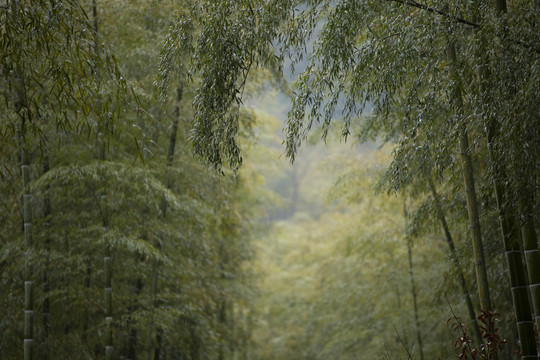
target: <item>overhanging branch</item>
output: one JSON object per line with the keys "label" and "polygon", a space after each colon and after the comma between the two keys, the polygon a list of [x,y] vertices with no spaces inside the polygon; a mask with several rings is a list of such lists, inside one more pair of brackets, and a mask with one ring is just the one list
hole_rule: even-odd
{"label": "overhanging branch", "polygon": [[389,1],[394,2],[414,7],[434,13],[442,16],[453,21],[467,25],[475,28],[479,28],[480,24],[472,22],[468,20],[455,16],[443,11],[434,8],[424,4],[421,4],[413,0],[386,0]]}
{"label": "overhanging branch", "polygon": [[[474,28],[479,28],[482,26],[479,24],[459,17],[448,13],[448,12],[443,11],[424,4],[419,3],[414,0],[385,0],[388,1],[398,3],[404,5],[410,6],[430,12],[444,17],[452,21],[463,24],[467,25]],[[509,40],[513,43],[522,47],[540,54],[540,48],[533,46],[522,41],[510,38]]]}

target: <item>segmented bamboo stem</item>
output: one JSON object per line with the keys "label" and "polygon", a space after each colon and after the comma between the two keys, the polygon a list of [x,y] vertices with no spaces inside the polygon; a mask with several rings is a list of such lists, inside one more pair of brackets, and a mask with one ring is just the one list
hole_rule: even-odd
{"label": "segmented bamboo stem", "polygon": [[[474,173],[468,138],[467,125],[461,121],[458,130],[459,149],[462,165],[462,169],[466,199],[468,213],[469,225],[472,241],[473,255],[475,262],[475,270],[481,309],[487,312],[491,310],[491,302],[484,251],[481,232],[474,178]],[[460,82],[456,74],[455,69],[452,70],[456,81],[454,95],[454,107],[456,115],[462,114],[463,110],[463,100],[460,87]],[[452,66],[455,67],[457,55],[454,43],[449,43],[448,48],[448,58]]]}
{"label": "segmented bamboo stem", "polygon": [[112,298],[112,278],[111,257],[107,255],[104,259],[105,287],[105,309],[106,331],[106,339],[105,352],[107,360],[111,360],[113,355],[113,333]]}
{"label": "segmented bamboo stem", "polygon": [[[538,359],[534,330],[534,326],[531,315],[527,281],[522,259],[522,254],[519,248],[518,236],[518,231],[515,219],[510,214],[508,201],[505,198],[505,193],[503,186],[500,182],[501,171],[496,164],[496,175],[494,179],[494,184],[501,231],[505,248],[505,252],[510,279],[511,288],[513,303],[522,355],[522,359]],[[493,161],[495,160],[490,146],[488,146]],[[491,138],[488,134],[488,145],[491,143]],[[533,278],[537,278],[536,274]]]}
{"label": "segmented bamboo stem", "polygon": [[[49,195],[48,192],[49,188],[47,185],[46,189],[46,193],[43,201],[45,222],[45,239],[44,243],[45,251],[45,267],[43,277],[43,288],[44,298],[42,306],[42,322],[43,330],[42,334],[41,355],[41,360],[48,360],[50,351],[49,340],[50,316],[50,301],[49,297],[50,287],[49,279],[50,245],[51,240],[50,235],[50,226],[51,206]],[[43,169],[44,174],[48,172],[50,168],[48,147],[45,147],[45,152],[44,156]]]}
{"label": "segmented bamboo stem", "polygon": [[31,203],[32,197],[29,192],[30,172],[30,168],[27,155],[23,150],[23,163],[21,167],[22,172],[23,198],[23,220],[25,252],[25,277],[24,288],[25,292],[24,311],[24,360],[31,360],[33,357],[34,329],[33,325],[34,311],[33,286],[32,275],[33,248],[32,225],[32,212]]}
{"label": "segmented bamboo stem", "polygon": [[524,249],[525,256],[530,286],[530,292],[534,313],[535,320],[537,325],[537,332],[540,321],[540,252],[538,248],[538,239],[534,224],[534,219],[532,213],[529,209],[525,209],[524,214],[524,218],[525,220],[523,229]]}

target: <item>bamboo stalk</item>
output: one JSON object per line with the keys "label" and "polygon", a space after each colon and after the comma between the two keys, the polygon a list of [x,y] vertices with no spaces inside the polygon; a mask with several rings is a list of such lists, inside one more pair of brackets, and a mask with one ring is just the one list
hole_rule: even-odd
{"label": "bamboo stalk", "polygon": [[460,131],[460,153],[462,158],[464,179],[470,229],[472,238],[473,250],[473,255],[475,259],[475,268],[479,294],[481,309],[486,311],[491,310],[491,303],[486,266],[478,212],[478,208],[474,180],[472,162],[469,150],[467,130],[465,125],[462,125]]}
{"label": "bamboo stalk", "polygon": [[[24,360],[33,360],[33,325],[34,309],[33,305],[32,256],[33,239],[32,238],[32,212],[31,203],[32,197],[29,192],[30,174],[30,163],[28,151],[29,150],[25,143],[25,122],[31,119],[31,115],[28,111],[28,106],[25,82],[19,65],[15,67],[14,89],[17,95],[17,101],[14,103],[16,112],[21,116],[21,123],[18,132],[18,139],[21,150],[21,161],[22,199],[23,232],[25,256],[24,277],[24,307],[23,354]],[[18,16],[20,3],[16,0],[14,0],[9,3],[12,12],[12,16]]]}
{"label": "bamboo stalk", "polygon": [[113,330],[112,303],[112,275],[111,260],[112,260],[110,256],[105,256],[104,259],[105,287],[105,309],[106,331],[106,336],[105,351],[107,360],[111,360],[113,355]]}
{"label": "bamboo stalk", "polygon": [[[486,266],[480,224],[474,178],[474,173],[468,138],[467,127],[465,123],[461,122],[459,126],[458,133],[459,146],[467,205],[470,232],[472,240],[473,254],[475,261],[475,270],[478,288],[481,309],[486,311],[492,310]],[[455,109],[457,114],[461,114],[463,109],[463,101],[459,81],[455,75],[457,85],[454,93]],[[448,57],[452,65],[455,66],[456,60],[456,52],[454,43],[450,43],[448,47]]]}
{"label": "bamboo stalk", "polygon": [[[42,306],[42,323],[43,327],[41,359],[44,360],[48,360],[50,351],[49,340],[50,318],[50,303],[49,294],[50,290],[49,275],[50,249],[50,227],[51,205],[48,192],[49,188],[47,184],[44,200],[45,233],[45,240],[44,245],[45,249],[45,270],[43,276],[43,286],[44,298]],[[47,146],[45,146],[45,150],[43,166],[43,173],[45,174],[50,170],[49,153]]]}
{"label": "bamboo stalk", "polygon": [[[183,94],[183,87],[180,85],[177,89],[177,103],[175,109],[175,116],[172,122],[171,131],[169,138],[169,147],[167,157],[167,169],[171,168],[173,163],[176,146],[180,115],[180,104]],[[152,341],[153,335],[154,322],[153,318],[148,327],[147,350],[148,348],[147,356],[148,360],[152,360],[152,353],[155,360],[159,360],[161,352],[163,330],[159,327],[156,331],[156,337],[155,348]],[[156,261],[153,266],[152,285],[151,285],[153,301],[153,307],[152,312],[157,306],[156,296],[158,292],[159,284],[159,263]],[[164,196],[161,203],[162,209],[162,215],[165,219],[167,212],[167,203]],[[171,189],[172,183],[167,170],[166,172],[166,185],[167,189]],[[155,246],[160,252],[162,248],[161,240],[156,240]]]}
{"label": "bamboo stalk", "polygon": [[[537,331],[535,338],[534,325],[530,312],[528,315],[516,310],[516,318],[518,326],[518,332],[522,346],[523,359],[538,359],[540,355],[537,347],[536,340],[540,335],[538,329],[540,318],[540,254],[536,230],[534,226],[534,219],[529,199],[526,200],[521,198],[521,212],[524,219],[522,232],[523,236],[523,243],[526,265],[526,269],[529,283],[528,287],[529,293],[521,289],[522,282],[527,282],[525,271],[521,268],[510,272],[511,279],[516,282],[516,288],[520,288],[514,291],[514,284],[512,284],[512,291],[514,303],[519,302],[525,308],[530,309],[528,294],[531,296],[533,315],[536,321]],[[497,175],[504,175],[494,160],[495,153],[491,145],[494,133],[492,126],[488,124],[486,133],[488,140],[488,147],[493,164],[497,169],[497,173],[494,180],[494,184],[497,195],[497,203],[499,210],[501,224],[501,228],[505,242],[505,248],[507,248],[506,241],[511,241],[508,247],[512,248],[516,247],[519,235],[517,230],[512,226],[515,221],[509,217],[509,209],[503,204],[504,190],[502,180]],[[495,7],[499,17],[507,13],[507,5],[506,0],[496,0]],[[508,229],[511,233],[505,235],[504,218],[508,219]],[[515,256],[516,266],[522,264],[521,253],[518,260]],[[514,299],[517,296],[523,297],[523,299]],[[515,232],[515,239],[510,238]],[[528,338],[521,340],[522,335]],[[524,316],[520,319],[518,316]]]}
{"label": "bamboo stalk", "polygon": [[[407,241],[408,258],[409,270],[409,276],[411,284],[411,293],[413,300],[413,305],[415,322],[417,339],[418,343],[420,356],[420,360],[424,360],[423,345],[422,337],[421,333],[418,313],[417,296],[417,292],[414,277],[412,255],[412,249],[411,242]],[[407,212],[405,204],[403,208],[405,221],[407,221]]]}
{"label": "bamboo stalk", "polygon": [[[106,243],[105,255],[103,259],[104,263],[105,301],[105,360],[112,360],[114,356],[113,333],[113,310],[112,299],[113,295],[112,282],[112,252],[110,246]],[[106,161],[106,142],[104,138],[105,129],[101,119],[102,111],[102,100],[98,93],[96,101],[96,111],[99,117],[99,121],[97,138],[98,156],[99,160]],[[94,29],[95,43],[94,51],[96,57],[100,57],[99,48],[98,13],[97,0],[92,0],[92,12]],[[109,224],[108,215],[106,212],[106,204],[107,194],[101,195],[101,205],[98,200],[98,206],[102,206],[101,212],[103,228],[106,233]],[[96,81],[100,80],[99,68],[94,68]]]}
{"label": "bamboo stalk", "polygon": [[540,252],[538,246],[538,239],[534,223],[534,217],[529,206],[523,206],[523,210],[522,213],[524,217],[523,232],[523,240],[525,257],[529,280],[529,288],[534,312],[534,316],[537,327],[537,339],[538,337],[538,327],[540,323]]}
{"label": "bamboo stalk", "polygon": [[[83,317],[82,341],[84,345],[87,345],[88,334],[89,312],[88,307],[85,307]],[[87,264],[85,273],[84,284],[85,296],[89,296],[90,292],[91,274],[91,268],[90,264]]]}
{"label": "bamboo stalk", "polygon": [[132,321],[131,316],[136,309],[137,305],[137,300],[139,297],[143,287],[143,283],[140,277],[135,281],[135,294],[134,299],[130,306],[129,305],[128,312],[130,317],[128,321],[128,327],[131,327],[127,342],[127,354],[126,358],[131,360],[136,359],[136,350],[138,334],[136,327],[132,327]]}
{"label": "bamboo stalk", "polygon": [[[516,221],[512,215],[513,211],[511,210],[509,201],[506,197],[507,192],[503,184],[502,180],[506,178],[503,171],[499,166],[500,162],[493,150],[493,129],[489,126],[487,132],[488,149],[491,161],[494,167],[495,174],[493,181],[495,192],[501,232],[505,249],[505,253],[510,279],[513,304],[520,342],[522,354],[522,359],[538,359],[534,327],[531,315],[527,280],[525,267],[523,266],[522,255],[519,245],[519,236]],[[526,242],[526,247],[533,251],[529,252],[531,261],[534,260],[535,250],[530,238]],[[538,274],[532,274],[534,281],[538,280]]]}
{"label": "bamboo stalk", "polygon": [[23,198],[23,219],[25,255],[24,288],[25,297],[24,306],[24,360],[30,360],[33,358],[34,332],[34,323],[33,325],[34,315],[33,283],[32,278],[33,268],[32,264],[33,258],[32,214],[31,201],[33,196],[29,193],[30,171],[29,161],[27,152],[23,149],[22,156],[22,164],[21,168],[22,172]]}
{"label": "bamboo stalk", "polygon": [[473,331],[473,335],[477,344],[480,345],[482,341],[474,308],[468,287],[465,280],[459,259],[456,253],[454,242],[447,223],[446,218],[442,210],[440,198],[436,190],[431,174],[429,174],[428,177],[429,184],[435,204],[437,212],[437,215],[441,223],[449,249],[451,254],[451,258],[458,272],[458,278],[467,307],[470,320],[470,324]]}

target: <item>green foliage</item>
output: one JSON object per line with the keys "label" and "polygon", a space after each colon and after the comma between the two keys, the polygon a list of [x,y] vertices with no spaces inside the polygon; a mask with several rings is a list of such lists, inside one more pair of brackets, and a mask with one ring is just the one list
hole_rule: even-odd
{"label": "green foliage", "polygon": [[32,143],[32,138],[41,138],[41,145],[46,146],[46,126],[55,129],[59,132],[85,134],[100,132],[109,134],[118,132],[122,125],[112,120],[118,117],[128,101],[126,83],[120,72],[116,59],[105,44],[100,41],[86,13],[77,1],[52,2],[48,1],[10,1],[0,8],[2,23],[0,46],[2,50],[0,84],[2,89],[1,96],[5,105],[5,110],[2,115],[2,141],[13,141],[18,132],[27,142]]}
{"label": "green foliage", "polygon": [[[0,98],[5,106],[0,111],[0,224],[0,309],[0,352],[7,358],[22,358],[24,281],[34,281],[34,354],[41,358],[104,358],[106,345],[114,345],[115,357],[199,359],[280,358],[338,359],[413,356],[418,353],[413,312],[413,296],[425,351],[431,358],[448,353],[452,343],[444,325],[448,313],[446,297],[460,313],[465,311],[461,280],[476,289],[466,201],[459,158],[471,155],[494,308],[501,313],[500,333],[512,340],[511,299],[497,220],[500,216],[506,248],[518,250],[519,233],[510,240],[504,224],[515,224],[516,234],[522,228],[528,252],[536,250],[539,201],[539,60],[538,4],[528,1],[468,1],[282,0],[258,1],[253,0],[150,2],[144,0],[104,2],[17,0],[0,3]],[[33,244],[24,241],[22,206],[32,210]],[[289,93],[284,77],[284,63],[292,66],[286,77],[296,78],[290,106],[284,94],[272,94],[274,87]],[[279,162],[283,123],[285,155],[296,162],[291,168]],[[22,190],[19,165],[30,164],[30,182]],[[333,137],[372,142],[365,145],[339,146]],[[444,240],[449,232],[455,240],[455,250],[446,255]],[[103,292],[112,276],[112,314]],[[110,344],[105,316],[112,315],[113,337]],[[191,159],[194,154],[220,171],[213,171]],[[460,150],[459,146],[468,131],[471,146]],[[409,273],[413,272],[417,288],[412,297]],[[104,268],[104,257],[113,262],[110,274]],[[340,174],[334,187],[327,185],[335,174]],[[371,151],[382,142],[388,144],[379,151]],[[404,198],[410,215],[403,217]],[[329,146],[314,145],[322,137]],[[410,248],[414,266],[406,260]],[[485,312],[482,323],[492,326]]]}
{"label": "green foliage", "polygon": [[[252,2],[244,1],[220,10],[204,6],[210,14],[192,42],[196,59],[203,58],[193,69],[204,77],[211,75],[211,84],[228,84],[213,87],[203,82],[198,88],[200,112],[204,117],[194,139],[205,159],[221,167],[221,153],[232,154],[232,159],[238,159],[234,130],[228,134],[222,128],[231,124],[229,113],[232,104],[240,104],[243,83],[252,64],[263,67],[268,64],[254,56],[275,45],[277,58],[281,64],[286,56],[291,57],[292,66],[300,64],[304,55],[308,59],[295,84],[285,135],[286,155],[294,161],[301,145],[316,127],[325,139],[333,124],[339,119],[342,126],[341,133],[346,138],[351,135],[361,140],[377,138],[396,143],[391,164],[379,187],[390,192],[405,192],[424,204],[417,210],[409,236],[415,237],[432,232],[438,220],[430,198],[429,181],[442,188],[442,207],[451,220],[453,232],[466,232],[465,220],[469,218],[477,264],[483,264],[482,237],[488,255],[490,281],[500,281],[500,250],[493,227],[499,214],[506,250],[518,249],[518,235],[509,240],[508,224],[515,224],[519,228],[533,211],[518,211],[526,198],[538,198],[538,158],[531,155],[538,152],[538,98],[539,50],[536,45],[540,33],[535,25],[540,12],[538,6],[525,1],[429,2],[352,0],[302,2],[286,1]],[[479,289],[482,299],[488,298],[485,267],[479,265]],[[233,54],[226,64],[208,61],[211,54]],[[508,298],[499,291],[495,306],[508,309]],[[467,175],[466,190],[462,184],[461,175]],[[259,36],[261,27],[271,37]],[[528,309],[517,309],[517,313],[528,313]],[[469,208],[469,214],[464,211],[463,203]],[[492,187],[498,189],[496,199]],[[250,22],[261,25],[254,28]]]}
{"label": "green foliage", "polygon": [[[0,350],[6,358],[22,357],[23,292],[21,284],[25,262],[20,213],[20,182],[17,134],[23,135],[23,144],[31,163],[31,182],[25,191],[33,193],[34,245],[25,257],[33,263],[34,299],[34,358],[103,358],[107,337],[104,257],[112,257],[112,317],[114,356],[142,358],[159,351],[163,356],[197,359],[216,358],[224,343],[230,351],[238,351],[232,336],[245,326],[238,304],[247,304],[251,286],[245,265],[251,254],[249,243],[250,184],[231,177],[223,179],[194,160],[185,141],[193,111],[189,105],[194,92],[186,85],[183,99],[162,103],[153,86],[162,43],[174,11],[185,9],[182,4],[151,3],[146,1],[97,3],[85,9],[77,2],[20,2],[1,8],[4,19],[19,11],[2,29],[4,44],[12,49],[3,58],[3,95],[8,105],[2,112],[2,133],[7,141],[0,144],[4,178],[0,185],[3,225],[0,231],[0,284],[3,290],[0,300],[5,315],[0,322]],[[23,71],[25,96],[32,101],[19,105],[14,71],[18,66]],[[175,151],[170,154],[172,124],[175,119],[179,123]],[[139,102],[136,109],[126,105],[128,88]],[[14,27],[25,25],[25,29],[15,33]],[[26,46],[18,49],[15,40]],[[23,134],[20,122],[28,128]]]}
{"label": "green foliage", "polygon": [[[311,197],[315,188],[324,193],[330,188],[336,197],[313,213],[305,207],[293,217],[276,222],[267,235],[256,243],[259,249],[255,267],[261,275],[258,281],[260,294],[257,300],[257,329],[254,333],[255,359],[278,358],[346,359],[358,357],[373,358],[382,357],[385,353],[400,354],[404,352],[396,333],[396,329],[409,347],[414,341],[413,319],[403,215],[403,200],[394,196],[374,195],[373,175],[385,168],[382,161],[388,161],[388,152],[353,151],[333,142],[323,150],[317,147],[306,147],[300,161],[311,151],[311,166],[305,178],[319,178],[318,182],[305,182],[301,189],[301,197]],[[425,332],[425,351],[436,355],[441,349],[440,338],[446,336],[445,321],[449,312],[443,294],[455,299],[447,283],[441,284],[433,291],[434,285],[441,276],[449,276],[442,247],[429,235],[414,242],[414,252],[422,329],[431,329]],[[344,173],[333,187],[331,174]],[[412,345],[414,354],[418,351],[417,345]],[[449,351],[451,342],[444,346]]]}
{"label": "green foliage", "polygon": [[257,1],[197,1],[190,6],[189,11],[182,12],[171,29],[164,46],[160,71],[162,91],[166,90],[168,80],[175,71],[179,72],[181,77],[197,77],[196,95],[193,100],[194,116],[194,123],[192,139],[196,153],[218,169],[224,164],[236,169],[242,162],[238,140],[239,129],[241,125],[240,108],[243,102],[244,91],[252,65],[258,65],[268,69],[279,79],[281,72],[280,58],[275,54],[271,41],[278,35],[273,23],[276,16],[283,18],[282,14],[271,6],[267,8]]}

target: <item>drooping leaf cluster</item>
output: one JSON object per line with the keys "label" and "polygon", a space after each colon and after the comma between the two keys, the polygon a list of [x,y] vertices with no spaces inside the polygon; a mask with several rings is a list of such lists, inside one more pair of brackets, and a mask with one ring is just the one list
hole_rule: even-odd
{"label": "drooping leaf cluster", "polygon": [[163,49],[160,71],[161,85],[165,91],[169,77],[179,72],[181,77],[196,77],[196,94],[193,100],[194,118],[191,140],[194,145],[195,153],[218,169],[225,165],[237,169],[242,162],[238,139],[242,122],[240,111],[243,101],[248,74],[259,67],[269,70],[277,84],[281,81],[281,64],[282,56],[276,52],[272,43],[279,34],[276,25],[287,16],[281,11],[289,7],[289,1],[270,1],[267,7],[256,1],[195,1],[186,12],[180,13],[169,33]]}
{"label": "drooping leaf cluster", "polygon": [[117,60],[96,33],[94,26],[83,8],[78,1],[51,2],[47,1],[7,1],[0,9],[0,15],[2,23],[0,46],[2,50],[0,83],[2,90],[1,97],[5,107],[2,117],[2,138],[4,142],[10,142],[18,136],[41,138],[41,146],[45,143],[45,126],[49,126],[58,131],[87,135],[99,132],[111,134],[119,131],[119,124],[114,122],[114,118],[120,116],[128,101],[126,83],[119,70]]}

